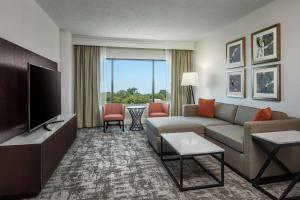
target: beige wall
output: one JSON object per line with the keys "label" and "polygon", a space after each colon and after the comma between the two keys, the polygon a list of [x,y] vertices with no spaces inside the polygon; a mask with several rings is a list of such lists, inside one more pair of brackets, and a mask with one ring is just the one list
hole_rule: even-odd
{"label": "beige wall", "polygon": [[166,59],[165,50],[159,49],[145,49],[127,48],[109,48],[109,46],[106,50],[106,57],[109,58],[131,59],[149,59],[162,60]]}
{"label": "beige wall", "polygon": [[37,4],[34,0],[0,0],[0,37],[19,45],[36,53],[54,61],[59,63],[59,28]]}
{"label": "beige wall", "polygon": [[62,30],[60,32],[60,60],[61,82],[61,91],[62,113],[71,114],[69,113],[74,113],[74,78],[75,74],[74,69],[74,65],[73,61],[74,59],[74,55],[72,41],[72,35],[70,31]]}
{"label": "beige wall", "polygon": [[[230,25],[209,35],[197,43],[194,59],[194,68],[199,72],[200,78],[200,86],[196,88],[196,97],[216,98],[217,101],[259,107],[271,106],[275,110],[287,111],[290,115],[300,117],[300,28],[299,24],[300,20],[300,0],[277,0],[253,12]],[[281,23],[281,28],[282,60],[278,63],[282,63],[282,102],[273,102],[252,100],[251,87],[251,33],[277,23]],[[233,98],[226,97],[225,70],[226,59],[225,56],[225,43],[244,36],[246,37],[246,86],[246,93],[247,95],[245,99]]]}

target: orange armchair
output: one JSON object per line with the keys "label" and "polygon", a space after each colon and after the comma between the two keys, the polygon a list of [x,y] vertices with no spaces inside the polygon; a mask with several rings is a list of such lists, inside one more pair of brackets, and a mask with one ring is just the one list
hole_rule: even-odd
{"label": "orange armchair", "polygon": [[165,117],[169,116],[169,112],[170,104],[166,103],[149,103],[148,106],[148,117]]}
{"label": "orange armchair", "polygon": [[123,131],[124,131],[124,127],[125,111],[125,107],[123,104],[117,103],[108,103],[102,106],[102,114],[104,125],[104,132],[105,132],[109,125],[113,125],[108,123],[112,122],[118,122],[118,124]]}

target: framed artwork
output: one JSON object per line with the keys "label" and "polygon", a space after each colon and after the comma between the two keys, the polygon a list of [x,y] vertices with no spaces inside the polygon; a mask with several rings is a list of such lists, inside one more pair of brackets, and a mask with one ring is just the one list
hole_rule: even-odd
{"label": "framed artwork", "polygon": [[253,99],[267,100],[274,101],[280,101],[281,99],[281,86],[280,79],[281,81],[280,74],[280,66],[278,63],[277,65],[273,65],[258,67],[253,68],[252,87],[252,95]]}
{"label": "framed artwork", "polygon": [[281,49],[280,28],[280,24],[277,24],[272,26],[256,32],[251,34],[252,58],[252,64],[259,64],[269,62],[279,61],[281,58]]}
{"label": "framed artwork", "polygon": [[234,97],[241,98],[245,98],[245,70],[244,68],[240,68],[238,69],[232,69],[227,71],[226,74],[226,82],[227,86],[226,91],[228,97]]}
{"label": "framed artwork", "polygon": [[227,66],[228,68],[243,67],[245,66],[245,41],[246,41],[245,37],[232,41],[227,43],[226,44],[226,60]]}

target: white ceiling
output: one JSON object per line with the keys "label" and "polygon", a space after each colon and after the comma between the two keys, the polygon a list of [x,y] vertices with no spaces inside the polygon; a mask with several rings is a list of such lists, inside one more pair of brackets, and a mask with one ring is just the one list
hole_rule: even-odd
{"label": "white ceiling", "polygon": [[100,37],[138,39],[180,41],[193,41],[197,40],[208,33],[226,25],[238,19],[256,9],[272,1],[273,0],[35,0],[54,21],[60,28],[68,30],[75,34]]}

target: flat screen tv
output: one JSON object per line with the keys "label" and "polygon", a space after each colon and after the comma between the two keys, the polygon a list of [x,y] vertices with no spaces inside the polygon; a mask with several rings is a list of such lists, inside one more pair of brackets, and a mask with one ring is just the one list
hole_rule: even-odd
{"label": "flat screen tv", "polygon": [[31,64],[28,64],[28,132],[31,132],[43,125],[44,125],[48,122],[56,117],[61,114],[61,73],[57,71],[42,67]]}

